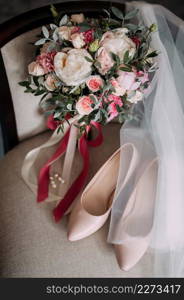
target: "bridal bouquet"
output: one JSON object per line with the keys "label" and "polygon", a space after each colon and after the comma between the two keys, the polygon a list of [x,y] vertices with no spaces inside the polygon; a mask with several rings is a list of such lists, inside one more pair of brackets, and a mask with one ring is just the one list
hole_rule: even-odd
{"label": "bridal bouquet", "polygon": [[20,84],[26,88],[25,93],[32,93],[36,96],[42,95],[40,105],[45,113],[53,116],[54,120],[58,122],[58,130],[62,129],[63,121],[76,115],[80,116],[78,120],[78,126],[82,132],[93,121],[103,124],[107,123],[116,117],[122,122],[131,117],[130,109],[132,105],[143,99],[145,89],[149,87],[149,73],[155,71],[155,66],[153,59],[157,54],[156,50],[150,49],[151,33],[156,30],[156,25],[152,24],[149,28],[140,23],[136,25],[129,22],[137,14],[138,10],[134,10],[124,15],[117,7],[112,7],[111,11],[103,11],[107,15],[97,18],[88,18],[81,14],[76,14],[69,16],[65,15],[60,19],[58,14],[54,9],[55,23],[42,27],[40,38],[35,44],[38,47],[36,56],[34,61],[30,63],[28,67],[29,77],[27,81],[20,82]]}
{"label": "bridal bouquet", "polygon": [[[51,188],[57,188],[52,175],[50,176],[50,166],[66,152],[64,169],[61,180],[65,193],[54,211],[55,220],[59,220],[69,207],[84,185],[89,169],[89,155],[88,146],[96,147],[102,143],[101,125],[106,124],[117,117],[121,123],[134,116],[131,111],[131,107],[143,99],[145,90],[150,86],[150,72],[154,72],[157,68],[154,59],[158,52],[150,47],[152,33],[156,30],[156,25],[145,26],[141,21],[137,24],[129,21],[139,13],[137,9],[129,12],[125,15],[114,6],[109,10],[104,10],[103,15],[96,18],[89,18],[82,14],[61,15],[52,7],[54,19],[53,23],[47,26],[43,26],[39,38],[35,44],[37,48],[35,60],[28,65],[28,80],[18,83],[25,88],[25,93],[33,93],[36,97],[41,95],[40,108],[49,116],[47,124],[50,128],[55,130],[61,140],[59,147],[53,155],[41,169],[38,178],[37,201],[41,202],[49,197],[49,177],[51,181]],[[78,143],[80,153],[83,159],[83,169],[71,187],[68,190],[68,179],[70,174],[75,151],[76,143]],[[25,160],[23,171],[25,179],[32,189],[33,183],[29,184],[29,178],[28,174],[31,168],[26,167],[26,161],[32,161],[32,166],[36,160],[36,154],[44,146],[30,152]],[[93,126],[99,132],[95,140],[88,140],[88,133]],[[59,140],[54,134],[47,146],[57,144]]]}

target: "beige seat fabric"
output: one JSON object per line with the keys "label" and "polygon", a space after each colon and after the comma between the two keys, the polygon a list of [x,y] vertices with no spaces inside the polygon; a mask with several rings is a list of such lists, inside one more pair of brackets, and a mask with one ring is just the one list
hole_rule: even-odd
{"label": "beige seat fabric", "polygon": [[22,140],[29,137],[42,132],[45,130],[45,123],[43,115],[39,111],[38,106],[41,96],[36,97],[32,94],[28,93],[24,93],[24,88],[19,85],[18,82],[26,80],[28,73],[27,68],[28,64],[34,60],[35,54],[36,46],[30,44],[31,42],[33,43],[39,38],[35,37],[40,33],[40,28],[27,32],[21,35],[7,43],[1,50],[9,83],[11,93],[12,97],[16,120],[18,136],[20,140]]}
{"label": "beige seat fabric", "polygon": [[[0,162],[0,267],[1,277],[128,277],[141,276],[139,265],[129,273],[123,272],[118,267],[112,246],[106,243],[108,224],[96,233],[86,239],[76,242],[69,242],[66,235],[67,223],[67,216],[59,224],[55,224],[52,218],[50,204],[43,203],[38,205],[35,200],[35,197],[23,181],[20,173],[23,160],[26,153],[30,150],[46,141],[50,133],[47,132],[23,142],[13,150],[7,154],[5,158]],[[119,146],[119,130],[120,126],[116,124],[111,124],[104,128],[105,141],[101,147],[91,149],[91,177],[106,160]],[[145,265],[148,269],[148,258],[145,258],[146,262]],[[77,155],[75,160],[79,159]],[[146,268],[144,275],[146,277]]]}

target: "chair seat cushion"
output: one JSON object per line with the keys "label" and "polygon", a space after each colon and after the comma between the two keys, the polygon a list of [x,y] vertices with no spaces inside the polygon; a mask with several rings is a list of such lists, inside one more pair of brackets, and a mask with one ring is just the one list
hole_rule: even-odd
{"label": "chair seat cushion", "polygon": [[[35,147],[39,146],[49,138],[51,132],[46,132],[32,138],[21,143],[6,155],[0,162],[0,263],[1,277],[105,277],[124,277],[139,276],[139,268],[135,268],[128,273],[123,272],[118,267],[112,245],[107,244],[108,223],[96,233],[85,239],[75,242],[69,242],[67,239],[67,215],[59,224],[55,224],[52,216],[50,203],[37,204],[35,196],[26,185],[21,177],[21,167],[26,153]],[[103,130],[105,136],[103,145],[90,149],[91,161],[91,169],[88,181],[113,152],[119,147],[119,135],[120,125],[116,124],[108,124]]]}

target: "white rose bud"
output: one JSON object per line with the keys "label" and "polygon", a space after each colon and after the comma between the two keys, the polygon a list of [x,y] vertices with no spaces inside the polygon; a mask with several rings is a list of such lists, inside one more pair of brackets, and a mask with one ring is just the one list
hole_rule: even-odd
{"label": "white rose bud", "polygon": [[74,47],[74,48],[78,49],[82,48],[85,44],[83,35],[79,33],[75,33],[71,35],[71,41]]}
{"label": "white rose bud", "polygon": [[28,72],[30,75],[37,76],[41,76],[45,74],[45,72],[43,68],[36,62],[33,62],[29,64],[28,67]]}
{"label": "white rose bud", "polygon": [[71,21],[75,23],[79,23],[77,24],[84,22],[85,19],[84,14],[80,13],[82,14],[75,14],[71,15]]}
{"label": "white rose bud", "polygon": [[71,29],[72,31],[71,27],[66,26],[62,26],[58,28],[58,35],[60,40],[70,40],[71,34]]}

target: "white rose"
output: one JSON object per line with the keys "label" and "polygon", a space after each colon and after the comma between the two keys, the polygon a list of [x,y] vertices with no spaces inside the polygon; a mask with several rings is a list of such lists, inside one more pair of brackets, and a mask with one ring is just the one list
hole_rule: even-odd
{"label": "white rose", "polygon": [[82,14],[75,14],[71,15],[71,21],[79,24],[80,23],[84,22],[85,19],[84,14],[80,13]]}
{"label": "white rose", "polygon": [[71,35],[71,41],[74,47],[75,48],[79,49],[83,47],[85,44],[83,34],[79,33],[75,33]]}
{"label": "white rose", "polygon": [[58,35],[60,40],[70,40],[71,35],[72,27],[64,26],[62,26],[58,28]]}
{"label": "white rose", "polygon": [[43,67],[38,64],[40,63],[34,62],[33,62],[29,64],[28,67],[28,73],[34,76],[41,76],[45,74],[45,72],[43,68],[41,68]]}
{"label": "white rose", "polygon": [[125,34],[126,32],[125,28],[118,28],[117,30],[111,31],[106,32],[102,37],[101,41],[100,42],[100,46],[103,46],[108,52],[112,52],[117,55],[119,56],[120,60],[123,60],[125,52],[128,50],[129,52],[129,54],[132,58],[134,55],[136,50],[136,46],[134,42]]}
{"label": "white rose", "polygon": [[143,93],[141,93],[141,92],[137,90],[138,91],[133,92],[135,91],[128,91],[127,93],[128,97],[127,100],[132,103],[136,103],[142,100],[143,98]]}
{"label": "white rose", "polygon": [[89,54],[87,50],[83,49],[73,49],[66,53],[59,52],[55,55],[54,60],[54,64],[56,75],[68,86],[75,86],[79,85],[83,82],[91,75],[91,69],[92,63],[87,61],[85,57],[90,57],[88,58],[92,59],[91,55]]}

